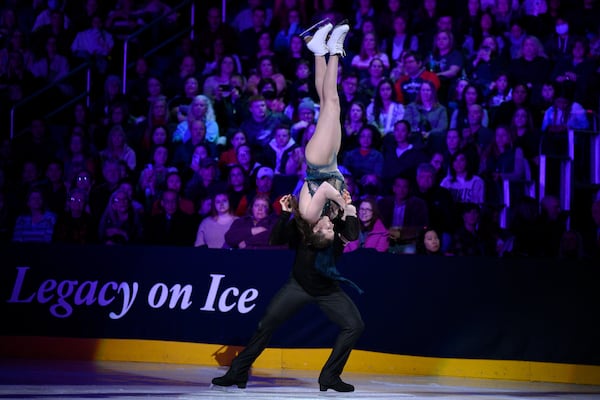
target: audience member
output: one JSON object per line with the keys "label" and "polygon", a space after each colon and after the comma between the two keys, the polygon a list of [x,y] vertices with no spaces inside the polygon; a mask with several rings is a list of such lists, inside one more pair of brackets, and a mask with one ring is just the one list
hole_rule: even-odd
{"label": "audience member", "polygon": [[239,218],[234,221],[229,229],[225,234],[225,241],[228,246],[232,248],[246,249],[265,248],[270,246],[269,240],[271,232],[278,218],[271,210],[270,200],[269,197],[263,194],[258,194],[253,199],[250,206],[248,215]]}
{"label": "audience member", "polygon": [[457,256],[479,256],[492,255],[488,253],[486,243],[478,227],[480,220],[480,209],[478,205],[473,203],[464,203],[461,207],[462,222],[453,235],[450,253]]}
{"label": "audience member", "polygon": [[406,106],[405,111],[405,119],[410,125],[415,136],[414,142],[418,144],[431,141],[433,147],[437,146],[441,141],[445,132],[448,128],[448,117],[446,108],[439,102],[435,85],[428,80],[424,80],[421,84],[415,100]]}
{"label": "audience member", "polygon": [[247,135],[248,143],[254,148],[260,149],[267,145],[273,137],[273,129],[279,124],[288,122],[286,117],[281,114],[275,114],[268,110],[266,100],[262,95],[252,96],[249,100],[249,104],[250,116],[243,121],[240,127]]}
{"label": "audience member", "polygon": [[86,209],[88,195],[84,190],[75,188],[70,190],[68,198],[66,202],[66,210],[62,211],[58,216],[54,231],[53,242],[77,244],[88,244],[95,243],[97,238],[97,228],[93,218]]}
{"label": "audience member", "polygon": [[17,217],[13,231],[12,241],[16,243],[51,243],[56,221],[56,215],[52,212],[47,210],[44,197],[43,189],[34,187],[29,192],[26,199],[27,211]]}
{"label": "audience member", "polygon": [[96,15],[92,17],[90,27],[77,33],[71,47],[74,56],[82,59],[93,64],[99,73],[103,74],[107,72],[109,59],[115,44],[112,34],[103,27],[104,21],[100,15]]}
{"label": "audience member", "polygon": [[395,85],[396,91],[398,95],[398,101],[405,105],[415,101],[420,88],[424,80],[432,82],[438,91],[440,87],[440,81],[436,74],[426,69],[423,64],[423,58],[418,52],[412,51],[403,52],[402,58],[403,68],[403,74],[396,80]]}
{"label": "audience member", "polygon": [[133,210],[128,195],[124,191],[116,190],[111,194],[107,205],[100,219],[98,226],[98,237],[101,243],[113,245],[142,243],[143,237],[143,225],[138,213]]}
{"label": "audience member", "polygon": [[396,122],[394,126],[393,137],[395,140],[395,144],[383,149],[383,159],[384,157],[382,176],[384,189],[391,189],[392,182],[395,177],[400,174],[413,177],[417,167],[420,163],[428,161],[426,154],[409,142],[409,138],[411,126],[406,120],[401,120]]}
{"label": "audience member", "polygon": [[211,215],[203,219],[198,228],[195,243],[195,247],[222,248],[227,248],[225,241],[225,235],[229,230],[233,223],[238,217],[234,215],[227,193],[216,193],[213,197]]}
{"label": "audience member", "polygon": [[358,211],[359,229],[359,238],[346,244],[344,248],[344,252],[349,252],[354,251],[360,248],[366,248],[373,249],[379,252],[387,252],[389,247],[389,240],[388,242],[389,233],[380,218],[377,206],[377,201],[371,197],[366,197],[359,201]]}
{"label": "audience member", "polygon": [[[341,155],[345,154],[345,153],[358,147],[358,136],[363,127],[367,124],[366,109],[363,103],[359,101],[353,101],[344,117],[342,128],[342,138],[341,147],[339,153]],[[340,161],[339,164],[343,164]]]}
{"label": "audience member", "polygon": [[268,147],[264,149],[263,154],[261,158],[262,164],[269,166],[274,170],[275,174],[286,175],[286,167],[285,162],[289,157],[289,153],[300,147],[291,136],[289,126],[285,125],[279,125],[274,130],[274,138],[268,143]]}
{"label": "audience member", "polygon": [[187,118],[179,123],[172,136],[173,143],[185,143],[190,140],[191,134],[191,123],[197,119],[205,123],[205,138],[208,142],[216,144],[220,142],[219,137],[219,127],[217,123],[212,102],[207,96],[200,94],[193,99],[187,110]]}
{"label": "audience member", "polygon": [[450,158],[450,174],[443,179],[439,186],[449,189],[455,203],[473,203],[479,205],[484,203],[485,197],[485,185],[483,179],[474,173],[478,170],[476,165],[470,165],[470,161],[464,150],[459,150]]}
{"label": "audience member", "polygon": [[162,212],[154,215],[150,215],[145,224],[144,231],[144,242],[148,244],[170,246],[191,246],[194,242],[195,220],[180,210],[179,205],[179,196],[177,192],[170,190],[164,190],[160,197],[160,207]]}
{"label": "audience member", "polygon": [[366,110],[367,114],[367,121],[378,128],[382,135],[386,135],[392,132],[395,122],[404,118],[404,106],[397,101],[397,97],[393,81],[389,78],[385,78],[380,81],[377,87],[373,101],[368,105]]}
{"label": "audience member", "polygon": [[429,225],[429,219],[427,205],[422,199],[411,195],[411,187],[410,180],[407,176],[397,175],[394,180],[392,189],[393,195],[387,196],[378,201],[378,206],[381,213],[381,219],[383,223],[388,229],[389,233],[390,245],[389,252],[397,254],[414,254],[415,250],[417,233],[425,226]]}
{"label": "audience member", "polygon": [[427,206],[429,225],[437,227],[437,233],[442,239],[443,250],[445,251],[450,243],[451,234],[455,229],[456,221],[456,211],[454,202],[451,194],[448,189],[441,187],[435,178],[436,174],[435,167],[429,163],[423,163],[418,166],[416,176],[416,189],[414,192],[415,197],[422,199]]}
{"label": "audience member", "polygon": [[416,245],[416,254],[421,255],[444,255],[442,248],[443,243],[435,229],[429,227],[425,227],[419,234]]}
{"label": "audience member", "polygon": [[345,153],[343,157],[342,165],[348,169],[353,176],[359,176],[372,175],[381,176],[383,171],[384,159],[383,154],[378,150],[381,134],[379,130],[373,125],[368,124],[363,126],[358,135],[358,147]]}

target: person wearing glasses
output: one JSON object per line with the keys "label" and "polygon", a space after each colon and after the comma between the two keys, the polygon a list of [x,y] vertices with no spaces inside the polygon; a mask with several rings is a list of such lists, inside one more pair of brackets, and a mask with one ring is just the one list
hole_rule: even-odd
{"label": "person wearing glasses", "polygon": [[366,197],[360,201],[358,209],[359,231],[359,235],[358,239],[348,243],[344,248],[344,253],[354,251],[360,248],[365,248],[374,249],[379,252],[387,252],[389,247],[389,232],[381,220],[377,205],[376,199],[372,197]]}

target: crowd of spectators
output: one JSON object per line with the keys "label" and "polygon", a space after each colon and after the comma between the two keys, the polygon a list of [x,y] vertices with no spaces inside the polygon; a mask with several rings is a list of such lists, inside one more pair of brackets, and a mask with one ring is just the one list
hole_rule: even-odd
{"label": "crowd of spectators", "polygon": [[[560,185],[554,173],[549,177],[544,198],[530,197],[520,185],[537,180],[540,154],[562,155],[567,129],[591,129],[600,94],[600,6],[597,1],[525,0],[309,0],[251,0],[229,9],[225,23],[218,3],[198,1],[195,30],[148,57],[141,49],[169,38],[178,26],[190,23],[189,8],[176,9],[178,1],[158,0],[39,0],[27,1],[5,0],[0,9],[0,232],[0,242],[44,242],[204,246],[214,248],[266,248],[282,195],[299,191],[305,173],[304,146],[314,131],[320,110],[313,80],[312,59],[298,33],[319,19],[349,19],[351,26],[339,80],[343,138],[338,162],[357,206],[362,234],[345,249],[371,248],[379,252],[513,257],[538,256],[582,259],[600,257],[600,192],[591,193],[585,212],[575,222],[560,206]],[[78,102],[60,119],[45,118],[41,112],[72,97],[79,88],[62,80],[42,102],[27,109],[26,125],[10,138],[7,116],[11,107],[42,86],[55,82],[84,61],[92,70],[91,103]],[[122,44],[127,37],[158,18],[160,22],[131,42],[135,61],[123,91]],[[505,179],[513,183],[509,226],[500,224]]]}

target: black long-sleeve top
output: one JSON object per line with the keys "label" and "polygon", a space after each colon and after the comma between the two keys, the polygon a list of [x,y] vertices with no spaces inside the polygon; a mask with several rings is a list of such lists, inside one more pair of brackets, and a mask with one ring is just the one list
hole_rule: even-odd
{"label": "black long-sleeve top", "polygon": [[[270,240],[272,245],[281,245],[288,244],[289,247],[296,250],[296,254],[292,270],[292,277],[312,296],[326,295],[340,289],[338,281],[329,278],[320,273],[315,267],[315,262],[318,250],[304,243],[294,218],[290,219],[291,213],[283,211],[280,216],[272,231]],[[345,241],[357,240],[359,233],[359,226],[358,219],[354,216],[346,216],[345,221],[338,217],[333,221],[336,234],[334,240],[334,255],[336,264],[342,254]]]}

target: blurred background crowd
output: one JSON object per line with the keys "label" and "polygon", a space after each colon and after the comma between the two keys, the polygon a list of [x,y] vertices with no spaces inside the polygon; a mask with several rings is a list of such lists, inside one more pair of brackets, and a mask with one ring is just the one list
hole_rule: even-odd
{"label": "blurred background crowd", "polygon": [[236,1],[145,0],[5,0],[0,3],[0,241],[96,244],[142,244],[232,248],[269,248],[269,234],[280,212],[278,199],[286,193],[297,193],[305,176],[304,147],[314,130],[320,111],[314,83],[312,57],[299,33],[324,17],[337,22],[347,17],[351,27],[338,77],[343,139],[338,162],[357,207],[361,228],[360,238],[346,247],[346,252],[364,248],[399,254],[464,255],[590,259],[600,258],[600,202],[598,120],[600,89],[600,7],[595,0],[523,0],[258,0]]}

